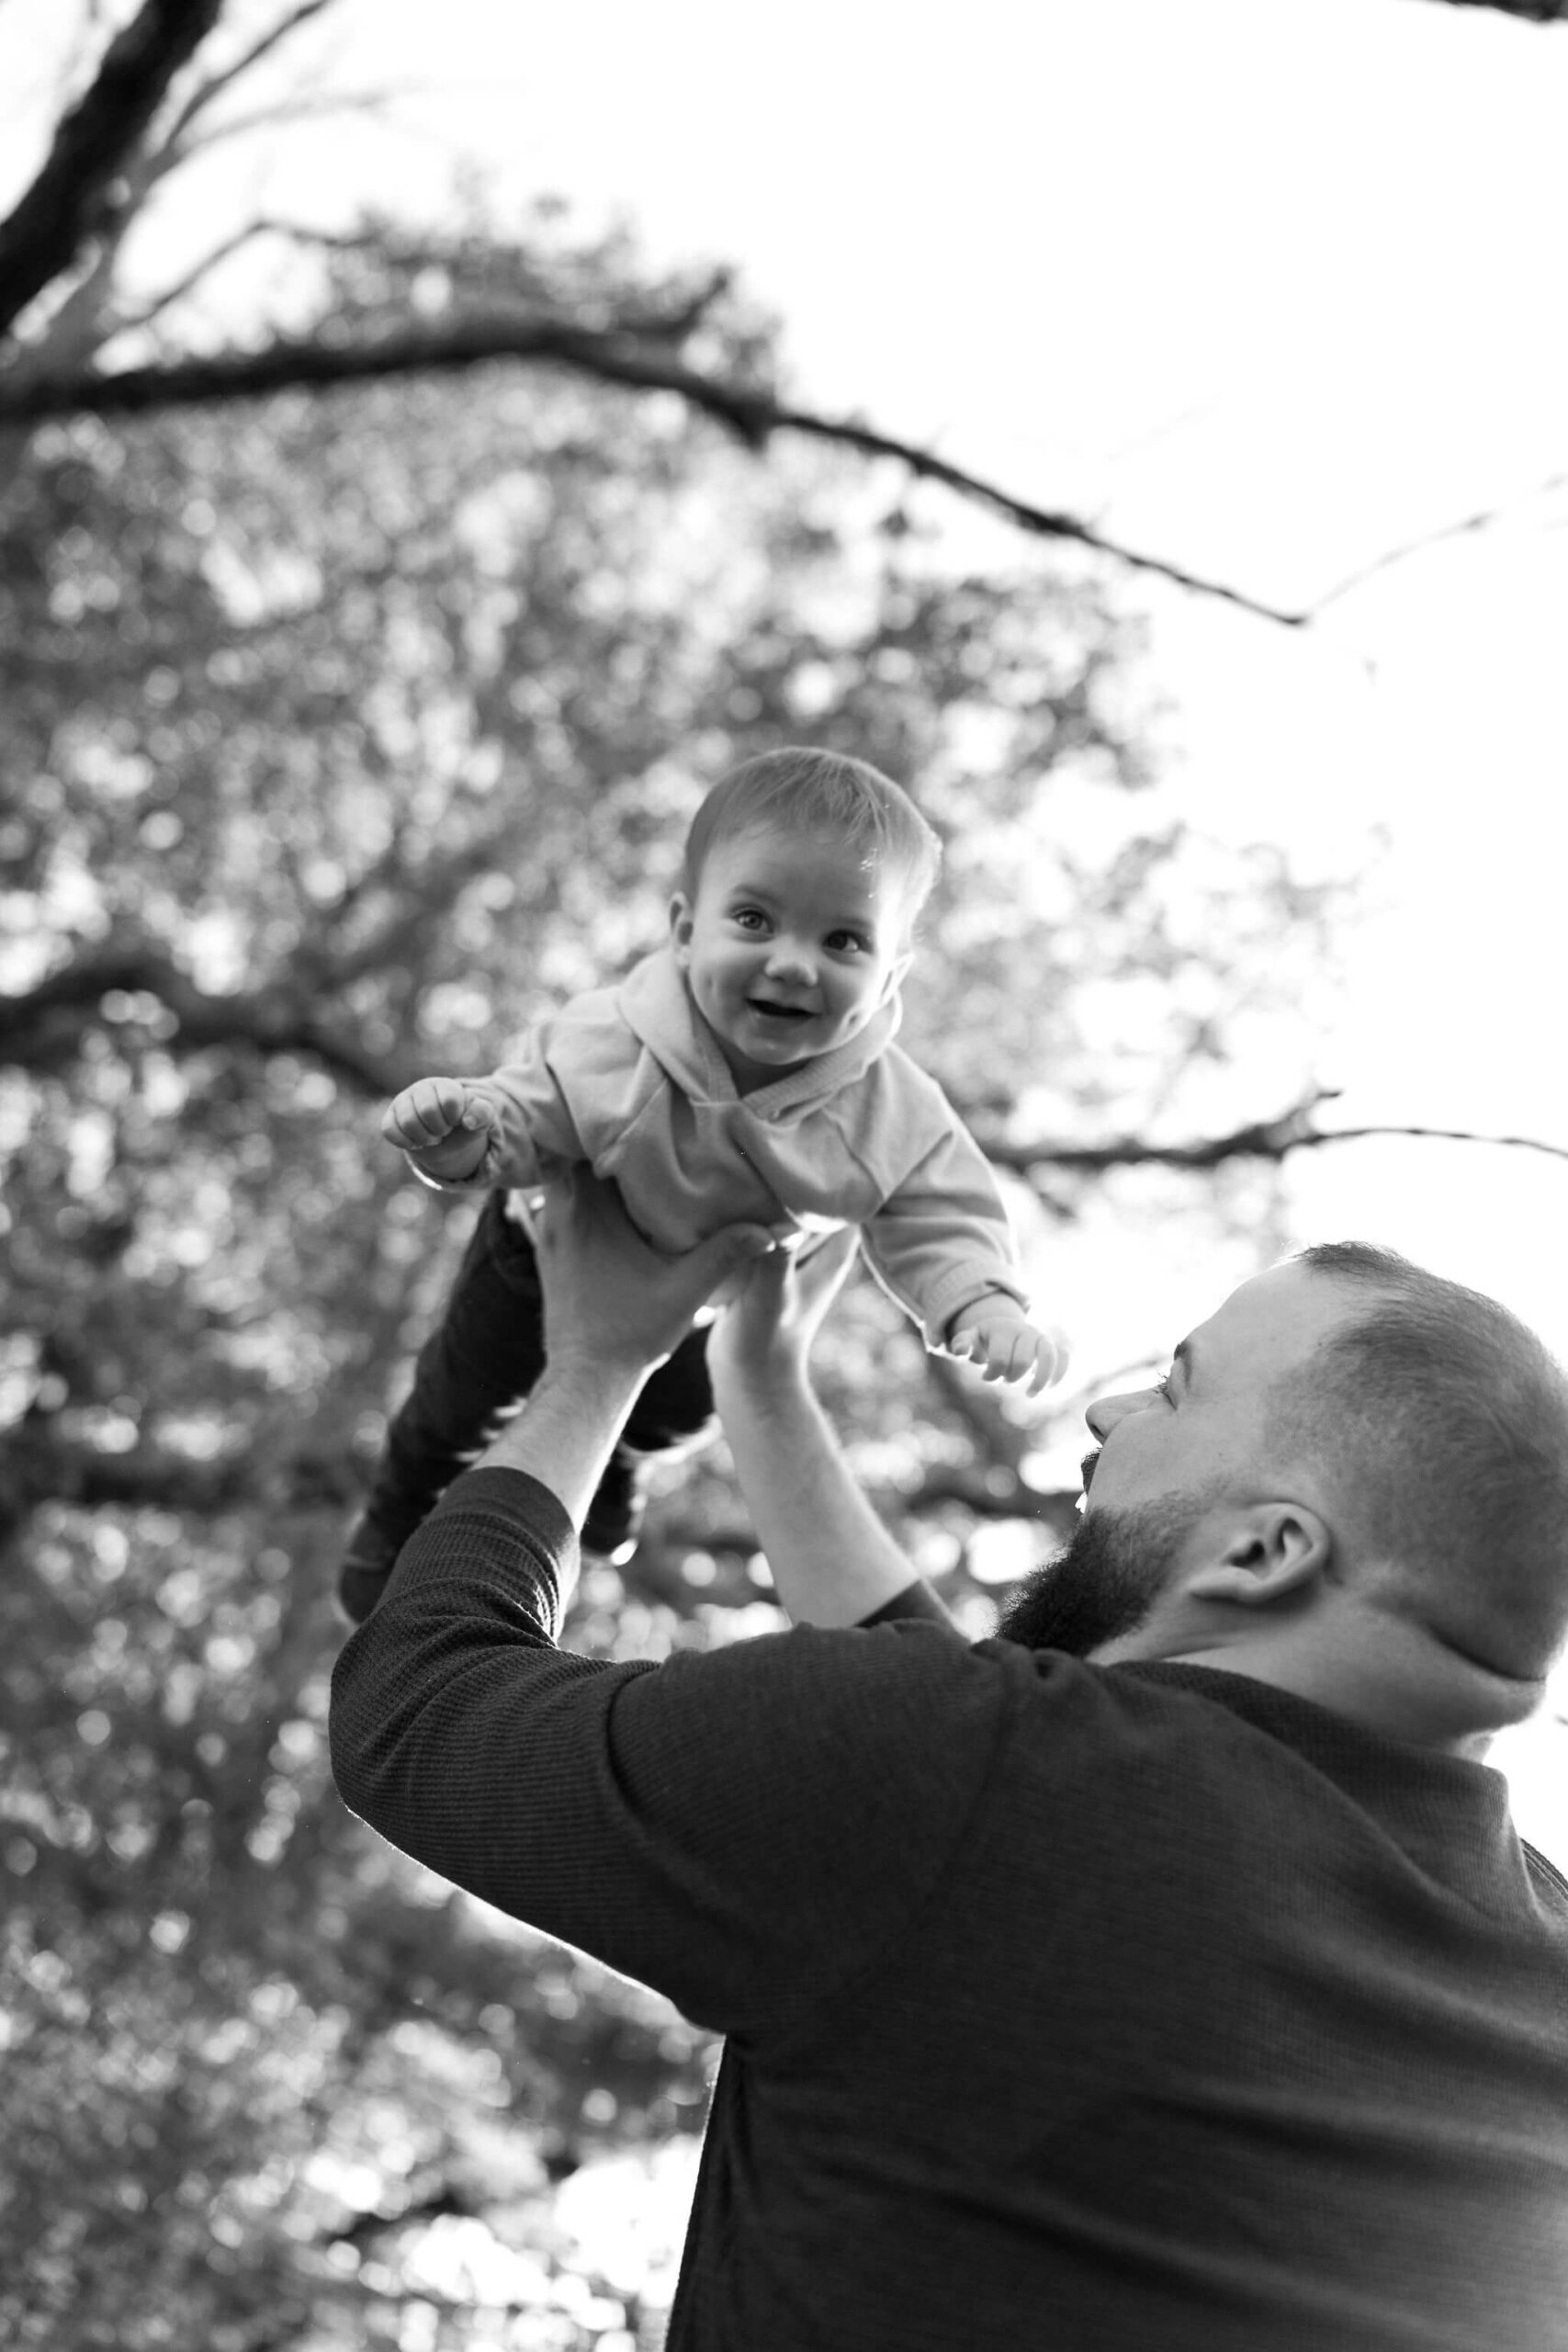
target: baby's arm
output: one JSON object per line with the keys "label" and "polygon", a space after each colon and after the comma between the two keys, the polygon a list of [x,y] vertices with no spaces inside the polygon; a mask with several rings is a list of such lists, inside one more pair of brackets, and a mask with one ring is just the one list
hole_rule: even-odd
{"label": "baby's arm", "polygon": [[405,1152],[420,1179],[442,1189],[535,1188],[546,1182],[553,1165],[592,1159],[567,1097],[565,1079],[556,1069],[558,1046],[570,1069],[574,1038],[559,1036],[560,1023],[536,1023],[520,1042],[513,1060],[477,1079],[424,1079],[403,1090],[383,1114],[382,1137]]}
{"label": "baby's arm", "polygon": [[1064,1338],[1055,1329],[1040,1329],[1023,1317],[1015,1300],[1002,1292],[991,1292],[970,1303],[953,1318],[945,1339],[948,1352],[982,1365],[986,1380],[1023,1384],[1032,1396],[1061,1380],[1067,1367],[1068,1352]]}
{"label": "baby's arm", "polygon": [[914,1101],[928,1113],[933,1096],[946,1123],[943,1131],[866,1225],[862,1240],[872,1272],[919,1327],[929,1348],[977,1363],[988,1380],[1027,1383],[1032,1395],[1063,1377],[1068,1361],[1066,1341],[1054,1327],[1042,1328],[1027,1319],[1023,1284],[1006,1207],[984,1154],[931,1080],[896,1063],[891,1075],[919,1090]]}
{"label": "baby's arm", "polygon": [[479,1091],[457,1079],[435,1078],[420,1080],[397,1094],[381,1117],[382,1138],[404,1151],[421,1172],[440,1180],[459,1182],[478,1172],[500,1123],[494,1105]]}

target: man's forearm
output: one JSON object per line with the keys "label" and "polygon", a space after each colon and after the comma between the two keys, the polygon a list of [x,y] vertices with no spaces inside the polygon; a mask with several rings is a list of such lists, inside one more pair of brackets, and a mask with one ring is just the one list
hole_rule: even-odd
{"label": "man's forearm", "polygon": [[821,1408],[804,1384],[792,1381],[764,1391],[736,1383],[716,1383],[719,1409],[739,1479],[782,1605],[794,1623],[848,1627],[860,1623],[909,1588],[917,1573],[863,1496]]}
{"label": "man's forearm", "polygon": [[574,1357],[549,1363],[517,1417],[507,1424],[473,1466],[525,1471],[551,1489],[579,1529],[645,1376],[643,1372]]}

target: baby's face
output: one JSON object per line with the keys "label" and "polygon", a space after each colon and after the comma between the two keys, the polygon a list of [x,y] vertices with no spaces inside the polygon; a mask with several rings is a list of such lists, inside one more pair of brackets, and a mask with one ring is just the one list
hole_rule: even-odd
{"label": "baby's face", "polygon": [[672,947],[698,1007],[716,1034],[739,1090],[751,1091],[843,1044],[859,1033],[893,992],[909,961],[903,877],[882,861],[862,865],[858,854],[832,838],[756,830],[719,842],[710,852],[694,900],[678,892],[671,905]]}

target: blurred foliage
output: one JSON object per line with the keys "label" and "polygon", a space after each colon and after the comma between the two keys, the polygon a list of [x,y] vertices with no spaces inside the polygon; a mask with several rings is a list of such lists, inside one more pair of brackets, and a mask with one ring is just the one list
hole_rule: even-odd
{"label": "blurred foliage", "polygon": [[[479,1070],[528,1019],[660,936],[683,824],[708,784],[748,752],[802,738],[863,753],[909,785],[949,845],[908,1001],[907,1039],[984,1131],[1028,1141],[1176,1124],[1210,1101],[1239,1022],[1288,1007],[1320,951],[1328,906],[1268,858],[1191,841],[1150,770],[1135,635],[1089,571],[955,577],[900,483],[833,458],[764,469],[677,403],[499,371],[137,424],[50,426],[17,449],[0,502],[0,1047],[5,1050],[0,1635],[0,2338],[21,2352],[469,2345],[549,2346],[657,2344],[659,2295],[571,2252],[553,2189],[583,2164],[698,2132],[713,2049],[659,1999],[460,1899],[378,1843],[336,1801],[323,1746],[334,1555],[384,1419],[452,1269],[468,1218],[411,1185],[374,1137],[380,1097],[420,1069]],[[1042,1431],[920,1348],[876,1291],[852,1290],[830,1335],[823,1383],[879,1505],[976,1632],[988,1621],[976,1532],[1004,1517],[1038,1556],[1066,1505],[1019,1484]],[[600,1654],[656,1656],[780,1623],[720,1451],[668,1476],[633,1568],[587,1572],[567,1638]],[[415,262],[383,241],[338,257],[321,321],[397,316],[419,294]],[[529,249],[540,275],[624,304],[631,266],[623,243],[577,248],[543,217]],[[1043,1269],[1087,1193],[1044,1167],[1019,1215]],[[718,360],[743,373],[769,352],[770,328],[726,292],[704,322]]]}

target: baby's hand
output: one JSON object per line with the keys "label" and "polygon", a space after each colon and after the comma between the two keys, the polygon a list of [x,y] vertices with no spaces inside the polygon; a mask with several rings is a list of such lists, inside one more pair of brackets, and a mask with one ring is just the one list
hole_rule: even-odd
{"label": "baby's hand", "polygon": [[381,1136],[415,1159],[420,1167],[437,1176],[458,1177],[474,1173],[481,1163],[496,1122],[493,1107],[457,1079],[423,1079],[397,1094],[382,1116]]}
{"label": "baby's hand", "polygon": [[1023,1383],[1032,1396],[1059,1381],[1067,1368],[1068,1353],[1066,1340],[1058,1331],[1037,1328],[1021,1316],[1013,1301],[999,1294],[977,1301],[954,1322],[947,1338],[949,1352],[983,1366],[986,1381]]}

